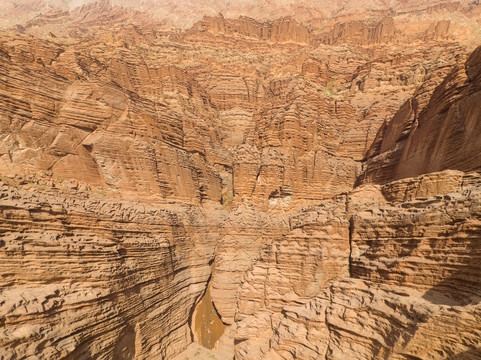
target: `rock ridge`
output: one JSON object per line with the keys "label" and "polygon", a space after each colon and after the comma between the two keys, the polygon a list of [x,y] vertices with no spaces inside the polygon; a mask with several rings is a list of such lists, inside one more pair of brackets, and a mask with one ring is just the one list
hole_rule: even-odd
{"label": "rock ridge", "polygon": [[[19,10],[26,13],[0,33],[0,359],[182,359],[187,357],[235,359],[479,359],[481,330],[480,251],[481,184],[479,155],[481,52],[479,47],[481,6],[476,2],[365,1],[356,8],[354,2],[257,2],[215,3],[195,0],[178,3],[144,1],[141,9],[123,0],[92,2],[73,9],[73,3],[26,0],[18,9],[0,4],[0,21]],[[213,348],[203,350],[195,341]]]}

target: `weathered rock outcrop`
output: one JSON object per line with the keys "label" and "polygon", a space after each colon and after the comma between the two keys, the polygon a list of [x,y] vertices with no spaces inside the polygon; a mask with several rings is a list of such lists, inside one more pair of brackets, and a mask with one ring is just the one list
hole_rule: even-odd
{"label": "weathered rock outcrop", "polygon": [[[239,17],[243,15],[255,18],[266,18],[275,19],[280,17],[291,16],[301,20],[323,19],[331,17],[351,15],[365,12],[388,13],[396,11],[402,14],[422,15],[426,13],[431,14],[441,11],[452,12],[466,9],[470,10],[480,4],[475,0],[460,0],[456,1],[436,0],[429,1],[409,0],[397,0],[386,3],[373,0],[368,0],[360,2],[347,2],[339,0],[326,0],[314,2],[306,0],[279,0],[274,3],[269,1],[254,2],[250,0],[241,0],[234,2],[227,0],[187,0],[180,3],[174,3],[163,0],[153,0],[136,3],[129,0],[96,1],[105,8],[105,4],[112,4],[130,13],[142,11],[145,18],[145,13],[156,19],[165,27],[188,28],[205,15],[215,16],[221,13],[231,18]],[[80,3],[63,0],[24,0],[20,2],[5,1],[0,6],[2,13],[0,25],[14,25],[21,20],[27,20],[39,14],[43,15],[51,12],[68,11]],[[94,0],[86,0],[79,4],[88,4],[82,9],[92,11]]]}
{"label": "weathered rock outcrop", "polygon": [[[447,172],[391,183],[381,187],[363,187],[348,195],[312,209],[310,213],[296,215],[290,220],[291,233],[268,244],[249,271],[240,290],[237,316],[236,358],[243,359],[315,359],[319,358],[336,359],[347,358],[366,359],[457,358],[461,356],[474,359],[481,354],[477,341],[480,333],[479,318],[481,314],[479,289],[480,267],[479,234],[480,176],[458,172]],[[318,242],[309,225],[311,217],[327,241]],[[296,217],[304,223],[301,238],[295,222]],[[316,249],[324,243],[328,245],[320,259]],[[334,215],[335,223],[318,220]],[[454,334],[460,334],[463,341],[459,341]],[[429,346],[424,342],[429,338]]]}
{"label": "weathered rock outcrop", "polygon": [[[120,9],[104,1],[68,13],[69,22],[54,17],[25,25],[25,33],[44,34],[55,24],[60,30],[41,39],[6,33],[2,43],[1,87],[3,102],[0,167],[5,175],[44,172],[57,178],[74,178],[94,186],[107,187],[126,194],[178,199],[223,201],[233,196],[248,197],[265,209],[272,205],[290,206],[291,202],[321,200],[351,188],[360,172],[360,161],[373,140],[380,124],[394,113],[415,87],[420,85],[430,73],[441,73],[452,66],[454,53],[464,53],[464,48],[454,43],[433,44],[432,48],[421,51],[413,48],[405,55],[405,44],[388,52],[383,44],[355,42],[358,49],[316,46],[294,37],[310,29],[290,18],[261,22],[250,18],[228,19],[221,16],[207,17],[188,32],[159,32],[144,19],[145,25],[121,25],[122,21],[134,21],[127,9]],[[115,31],[106,30],[104,24],[114,26]],[[219,34],[225,42],[218,42]]]}
{"label": "weathered rock outcrop", "polygon": [[221,34],[229,36],[234,36],[239,35],[254,38],[260,40],[267,40],[273,42],[288,42],[309,43],[310,38],[309,31],[306,27],[290,17],[283,18],[268,22],[261,23],[252,18],[244,17],[237,19],[226,19],[221,15],[214,17],[205,17],[193,26],[190,32],[202,32],[206,31],[214,35]]}
{"label": "weathered rock outcrop", "polygon": [[[220,174],[204,159],[213,156],[213,162],[229,165],[229,160],[216,145],[211,146],[215,133],[206,122],[195,115],[196,110],[191,110],[189,119],[185,111],[179,111],[165,102],[151,100],[152,95],[148,93],[144,96],[131,92],[141,85],[135,85],[136,75],[142,78],[142,73],[117,77],[117,81],[124,86],[101,79],[87,80],[103,64],[74,53],[67,55],[64,48],[38,41],[18,40],[15,46],[5,45],[2,49],[0,61],[2,105],[4,111],[0,114],[1,134],[0,166],[4,175],[45,172],[56,178],[71,178],[97,186],[105,186],[128,193],[168,197],[197,199],[210,198],[219,201],[221,196],[221,185]],[[113,67],[114,74],[128,64],[121,58]],[[202,102],[201,95],[194,94],[190,100],[193,107]],[[159,77],[166,82],[177,73],[161,72]],[[20,49],[36,47],[37,53],[26,53]],[[78,62],[78,67],[64,68],[72,60]],[[136,67],[130,67],[130,71],[135,73]],[[145,78],[141,82],[150,81]]]}
{"label": "weathered rock outcrop", "polygon": [[33,355],[40,359],[148,359],[153,357],[170,358],[181,351],[192,341],[189,320],[193,306],[205,289],[206,282],[210,275],[209,263],[213,260],[216,238],[214,229],[210,228],[201,212],[190,204],[165,204],[161,207],[146,204],[111,200],[95,193],[71,191],[47,190],[36,184],[15,185],[2,183],[0,190],[0,271],[1,277],[0,328],[0,357],[7,359],[26,358]]}
{"label": "weathered rock outcrop", "polygon": [[[268,222],[280,221],[277,228],[284,230],[272,237],[264,237],[262,230],[257,232],[262,243],[257,256],[250,254],[251,264],[237,292],[235,346],[236,359],[316,359],[320,358],[393,359],[478,358],[481,354],[478,342],[479,335],[480,293],[479,204],[481,193],[481,178],[478,173],[467,174],[459,171],[429,172],[428,174],[379,185],[365,185],[349,193],[292,215]],[[467,81],[461,85],[455,76],[454,86],[446,86],[460,70],[455,67],[437,87],[439,74],[434,74],[418,92],[418,111],[427,119],[441,112],[429,111],[433,100],[446,105],[442,115],[450,114],[450,104],[464,101],[477,93],[478,87],[475,83],[479,76],[475,50],[462,69]],[[455,140],[469,142],[455,147],[460,153],[478,144],[475,139],[465,136]],[[465,110],[472,109],[471,128],[478,126],[481,118],[471,103]],[[389,133],[383,132],[382,141],[390,142]],[[230,271],[235,274],[235,265],[231,265]],[[426,144],[417,139],[416,146]],[[428,347],[425,339],[432,339]],[[439,146],[431,155],[436,156]],[[221,295],[216,301],[223,303]],[[467,171],[479,169],[466,167]]]}
{"label": "weathered rock outcrop", "polygon": [[[188,356],[246,359],[478,359],[481,330],[480,285],[481,181],[480,145],[481,49],[468,56],[478,38],[481,9],[478,3],[399,1],[364,1],[360,9],[350,2],[270,2],[205,2],[165,3],[160,12],[157,1],[142,1],[143,12],[123,0],[93,2],[72,10],[65,3],[49,6],[39,0],[13,28],[0,34],[0,358],[81,359],[184,359]],[[174,30],[172,24],[183,25],[198,21],[190,30]],[[254,11],[268,7],[273,11],[262,17]],[[192,341],[213,348],[201,350]]]}
{"label": "weathered rock outcrop", "polygon": [[386,43],[391,42],[395,39],[396,29],[393,18],[389,17],[385,17],[378,22],[371,24],[360,21],[355,21],[336,24],[330,32],[315,40],[330,45],[345,43],[360,45],[370,45],[380,43]]}
{"label": "weathered rock outcrop", "polygon": [[481,48],[478,48],[468,59],[464,66],[458,66],[450,72],[443,82],[433,90],[429,89],[429,84],[420,88],[412,99],[408,100],[391,120],[383,124],[379,134],[368,155],[367,165],[360,181],[381,183],[446,169],[455,169],[465,171],[481,170],[481,161],[477,155],[481,150],[479,119],[481,118],[481,110],[478,105],[481,101]]}

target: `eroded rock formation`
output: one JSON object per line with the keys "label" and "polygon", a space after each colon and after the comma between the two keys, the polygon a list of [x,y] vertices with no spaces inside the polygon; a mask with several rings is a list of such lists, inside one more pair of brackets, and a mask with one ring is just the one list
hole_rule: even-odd
{"label": "eroded rock formation", "polygon": [[481,162],[477,155],[481,150],[479,121],[480,117],[481,89],[481,50],[479,47],[467,60],[465,64],[458,66],[452,70],[440,85],[433,90],[430,97],[426,96],[426,87],[421,87],[412,99],[408,100],[390,122],[383,123],[377,140],[368,154],[369,158],[366,169],[362,177],[362,182],[385,182],[446,169],[458,169],[466,171],[481,169]]}
{"label": "eroded rock formation", "polygon": [[[481,185],[479,154],[481,147],[481,48],[474,50],[479,40],[481,8],[478,2],[390,2],[390,8],[377,2],[323,2],[321,7],[303,2],[254,5],[250,2],[203,4],[204,13],[190,13],[201,6],[193,0],[174,9],[157,1],[145,2],[142,9],[119,0],[92,2],[73,9],[65,2],[27,1],[19,8],[0,5],[7,15],[25,12],[0,33],[0,355],[4,359],[184,359],[188,357],[230,359],[480,359]],[[192,345],[193,341],[208,346],[211,350]]]}
{"label": "eroded rock formation", "polygon": [[[350,236],[344,236],[344,242],[351,242],[351,253],[337,263],[337,269],[345,268],[351,275],[331,278],[328,285],[311,298],[302,293],[295,297],[281,296],[284,302],[282,309],[277,310],[273,302],[266,302],[258,309],[240,321],[236,340],[240,342],[236,350],[236,358],[338,359],[345,358],[367,359],[384,358],[395,359],[478,358],[481,353],[478,341],[481,328],[476,320],[480,313],[479,296],[479,215],[479,174],[472,175],[459,172],[447,172],[427,175],[420,178],[403,180],[380,187],[361,187],[347,197],[347,210],[342,218],[350,218]],[[241,299],[251,281],[256,284],[262,282],[252,277],[258,270],[274,262],[261,257],[246,278],[246,284],[241,291]],[[303,272],[304,264],[290,261],[291,269],[282,274]],[[280,278],[276,271],[270,271],[270,283]],[[315,210],[318,216],[325,216],[325,208],[320,207]],[[271,286],[270,290],[282,294],[284,288]],[[285,251],[291,257],[297,257],[297,252]],[[278,240],[279,247],[286,240]],[[308,244],[310,240],[304,240],[301,244]]]}
{"label": "eroded rock formation", "polygon": [[98,194],[72,190],[57,191],[44,189],[38,184],[15,185],[1,182],[1,295],[0,316],[2,325],[0,341],[0,356],[6,359],[27,358],[33,354],[40,359],[66,358],[71,359],[109,358],[114,359],[148,359],[152,357],[171,358],[191,342],[189,318],[196,300],[203,293],[210,274],[209,262],[213,259],[216,237],[199,210],[189,204],[154,206],[143,203],[110,200]]}

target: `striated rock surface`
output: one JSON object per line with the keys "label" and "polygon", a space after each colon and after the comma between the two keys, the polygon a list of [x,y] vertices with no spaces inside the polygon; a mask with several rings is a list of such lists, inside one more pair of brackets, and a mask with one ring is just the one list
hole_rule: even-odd
{"label": "striated rock surface", "polygon": [[110,200],[98,195],[72,191],[60,193],[33,185],[2,185],[0,190],[1,242],[0,264],[1,284],[0,317],[1,321],[0,356],[5,359],[26,358],[33,354],[40,359],[66,358],[71,359],[148,359],[152,357],[170,358],[181,351],[192,341],[189,320],[193,305],[203,292],[210,273],[209,263],[213,258],[216,237],[197,208],[187,204],[173,204],[160,207],[146,204]]}
{"label": "striated rock surface", "polygon": [[331,31],[317,40],[330,45],[342,43],[349,43],[365,45],[369,45],[379,43],[386,43],[391,42],[395,39],[396,29],[393,18],[391,17],[386,17],[378,22],[371,24],[360,21],[354,21],[343,23],[337,23]]}
{"label": "striated rock surface", "polygon": [[[0,165],[4,175],[44,172],[61,179],[71,178],[97,186],[104,186],[128,193],[192,199],[206,197],[219,200],[221,193],[220,177],[217,171],[203,160],[213,149],[208,149],[211,140],[201,138],[215,136],[207,124],[171,109],[165,102],[156,101],[132,92],[134,87],[121,78],[116,80],[125,87],[100,79],[88,80],[91,71],[97,71],[101,64],[92,59],[86,59],[74,53],[66,54],[65,48],[41,41],[14,40],[16,46],[4,44],[0,62],[2,77],[0,88],[4,110],[0,116],[2,147]],[[23,47],[38,49],[38,54],[25,57]],[[66,69],[65,65],[72,61],[79,61],[79,67]],[[219,163],[230,163],[222,160],[222,152],[214,155]],[[183,177],[183,181],[179,182],[177,177]],[[128,82],[135,80],[130,76]]]}
{"label": "striated rock surface", "polygon": [[[182,359],[189,358],[248,359],[480,359],[480,218],[481,184],[479,155],[481,50],[471,53],[480,40],[481,7],[477,1],[441,2],[398,1],[328,2],[266,2],[144,1],[141,5],[122,0],[77,2],[30,0],[0,6],[0,52],[0,359]],[[3,19],[17,13],[16,22]]]}
{"label": "striated rock surface", "polygon": [[288,42],[309,43],[309,31],[306,27],[290,17],[283,18],[269,22],[258,23],[254,18],[242,17],[238,19],[226,19],[221,15],[215,17],[205,17],[200,21],[194,24],[190,32],[208,32],[214,35],[221,34],[228,36],[237,36],[237,35],[254,38],[260,40],[267,40],[273,42]]}
{"label": "striated rock surface", "polygon": [[479,64],[481,60],[481,51],[479,47],[467,60],[464,66],[458,66],[452,70],[441,84],[432,90],[422,87],[417,92],[414,97],[406,102],[392,119],[384,124],[380,131],[380,135],[368,154],[367,167],[361,178],[361,182],[375,182],[380,183],[446,169],[455,169],[466,171],[481,170],[481,164],[477,156],[481,149],[479,122],[481,115],[479,105],[481,98],[481,70]]}
{"label": "striated rock surface", "polygon": [[[446,37],[420,49],[405,42],[411,28],[396,38],[396,46],[381,39],[403,16],[400,12],[380,20],[378,39],[366,41],[339,37],[337,44],[344,42],[355,45],[334,47],[311,42],[326,30],[311,24],[310,28],[291,17],[265,21],[246,18],[206,17],[186,32],[157,30],[154,19],[147,20],[141,13],[103,1],[45,18],[39,17],[23,25],[25,35],[9,31],[2,36],[0,68],[2,97],[0,167],[5,175],[45,173],[57,179],[73,178],[91,185],[113,189],[126,195],[201,201],[208,199],[220,201],[236,196],[248,198],[264,210],[303,201],[317,201],[351,189],[361,171],[361,161],[374,140],[380,124],[391,117],[416,88],[429,78],[436,85],[466,52],[465,45]],[[420,8],[419,16],[441,17],[447,9]],[[454,22],[445,32],[456,31],[461,22]],[[463,14],[465,7],[454,7],[451,11]]]}
{"label": "striated rock surface", "polygon": [[[472,175],[459,172],[449,172],[388,184],[382,187],[361,188],[343,200],[348,203],[338,215],[345,221],[351,219],[344,232],[337,232],[333,226],[323,226],[324,231],[330,230],[330,257],[314,263],[326,266],[332,261],[334,266],[326,267],[321,272],[328,285],[303,273],[309,261],[275,261],[274,257],[261,256],[249,272],[239,294],[236,358],[245,359],[316,359],[320,358],[395,359],[478,358],[481,354],[478,344],[481,329],[479,325],[480,306],[479,279],[479,204],[480,199],[479,174]],[[291,260],[302,256],[302,246],[314,247],[310,236],[285,252]],[[329,208],[338,203],[338,199],[312,211],[319,218],[330,213]],[[347,253],[337,258],[331,255],[342,254],[336,244],[347,244]],[[307,259],[317,259],[316,251],[309,251]],[[278,247],[287,243],[285,239],[278,239]],[[293,286],[290,295],[283,283]],[[395,188],[397,195],[386,198],[381,194],[393,194]],[[303,291],[294,291],[297,283]],[[264,290],[256,292],[256,286]],[[289,277],[291,282],[282,282]]]}

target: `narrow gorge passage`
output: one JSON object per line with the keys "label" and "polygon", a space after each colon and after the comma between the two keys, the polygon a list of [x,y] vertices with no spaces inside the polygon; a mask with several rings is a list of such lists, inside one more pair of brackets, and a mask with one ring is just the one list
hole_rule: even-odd
{"label": "narrow gorge passage", "polygon": [[217,341],[223,334],[227,326],[221,320],[212,300],[211,294],[212,280],[216,263],[211,264],[212,274],[210,279],[209,279],[205,293],[195,307],[192,317],[191,329],[194,337],[194,342],[207,348],[212,349],[215,347]]}
{"label": "narrow gorge passage", "polygon": [[147,0],[0,0],[0,360],[481,360],[481,66],[481,4],[474,0],[290,0],[268,1],[240,0]]}

